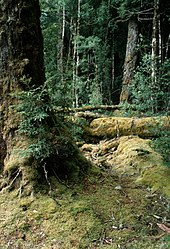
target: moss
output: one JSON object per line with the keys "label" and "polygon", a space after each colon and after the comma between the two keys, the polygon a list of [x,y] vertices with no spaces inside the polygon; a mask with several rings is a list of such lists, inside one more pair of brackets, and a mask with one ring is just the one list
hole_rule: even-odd
{"label": "moss", "polygon": [[162,162],[162,166],[160,165],[159,164],[145,171],[137,181],[138,182],[147,186],[150,187],[153,192],[158,191],[162,193],[170,198],[170,168],[167,168],[165,165],[164,167]]}
{"label": "moss", "polygon": [[91,122],[89,127],[86,127],[86,132],[90,134],[91,136],[102,137],[107,137],[111,138],[116,137],[130,135],[138,135],[142,137],[148,137],[155,136],[155,128],[160,124],[162,128],[166,129],[169,125],[169,117],[157,117],[137,118],[117,117],[109,117],[107,118],[100,118],[96,119]]}
{"label": "moss", "polygon": [[[59,206],[58,206],[56,201],[55,200],[51,198],[46,196],[47,197],[43,196],[38,197],[40,198],[33,200],[35,201],[31,203],[31,209],[33,210],[37,210],[37,214],[38,213],[45,215],[44,214],[47,216],[53,214],[58,210]],[[28,214],[31,216],[31,213]]]}
{"label": "moss", "polygon": [[14,169],[14,170],[23,166],[24,165],[30,164],[30,160],[31,158],[27,156],[29,155],[24,154],[25,151],[29,143],[29,140],[21,137],[16,139],[13,142],[14,146],[10,156],[5,159],[4,166],[4,172],[10,171]]}
{"label": "moss", "polygon": [[[82,185],[75,185],[72,187],[67,187],[51,178],[52,190],[51,197],[40,193],[33,196],[26,197],[19,200],[16,196],[16,190],[9,193],[6,199],[6,194],[2,193],[0,197],[0,218],[1,216],[0,230],[1,246],[5,249],[7,244],[10,243],[11,248],[39,248],[46,249],[54,247],[63,249],[92,248],[100,249],[101,248],[122,248],[126,246],[126,248],[147,248],[149,249],[158,248],[162,242],[156,239],[151,239],[152,234],[159,235],[159,228],[154,226],[157,221],[152,214],[162,215],[168,218],[169,211],[162,204],[162,200],[157,196],[149,198],[145,197],[149,193],[146,189],[136,187],[135,183],[128,178],[117,178],[107,175],[107,177],[98,169],[92,167],[89,175],[87,174]],[[121,186],[121,189],[117,189],[116,186]],[[149,227],[150,222],[154,225]]]}
{"label": "moss", "polygon": [[21,199],[20,198],[19,204],[23,211],[26,211],[30,206],[33,201],[33,198],[31,197],[29,198],[28,196],[27,198],[25,197]]}
{"label": "moss", "polygon": [[[49,177],[50,187],[43,181],[35,193],[20,199],[18,197],[18,191],[14,190],[8,193],[2,192],[0,196],[0,230],[1,246],[5,249],[9,244],[11,248],[38,248],[47,249],[51,248],[70,249],[115,249],[119,248],[136,249],[150,249],[163,248],[165,245],[162,239],[162,232],[157,225],[157,223],[165,223],[170,228],[169,203],[169,180],[170,174],[169,169],[164,167],[161,156],[150,147],[150,139],[145,140],[133,135],[118,138],[107,141],[102,141],[98,144],[83,145],[82,152],[89,158],[93,159],[94,166],[88,167],[88,161],[78,153],[69,157],[64,159],[67,164],[67,171],[75,181],[60,182],[53,175]],[[30,179],[37,177],[36,167],[32,164],[30,160],[23,162],[17,162],[17,157],[10,157],[11,164],[6,164],[6,170],[10,171],[19,166],[23,171],[23,180],[25,183]],[[20,146],[24,148],[22,142]]]}
{"label": "moss", "polygon": [[[138,136],[124,136],[119,138],[100,142],[100,144],[91,146],[92,150],[90,152],[88,149],[84,151],[85,148],[88,148],[88,145],[83,146],[84,153],[89,153],[90,154],[89,158],[93,160],[95,164],[97,164],[103,167],[107,170],[113,175],[119,175],[119,177],[131,177],[138,184],[143,184],[150,187],[153,191],[157,190],[166,195],[169,196],[170,168],[166,167],[161,156],[153,150],[154,149],[150,146],[151,140],[139,138]],[[95,160],[93,155],[99,155]]]}

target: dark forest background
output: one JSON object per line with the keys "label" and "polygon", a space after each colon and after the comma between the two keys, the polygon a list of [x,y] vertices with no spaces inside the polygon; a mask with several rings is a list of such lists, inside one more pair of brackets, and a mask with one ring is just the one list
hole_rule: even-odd
{"label": "dark forest background", "polygon": [[44,38],[44,50],[46,73],[46,83],[53,103],[58,106],[67,107],[79,107],[85,105],[98,105],[102,104],[109,105],[127,102],[133,104],[142,111],[157,112],[163,111],[167,113],[169,102],[170,35],[170,2],[165,0],[153,0],[149,1],[143,0],[124,1],[120,0],[99,0],[95,1],[67,0],[63,1],[57,0],[41,0],[41,7],[42,11],[41,22]]}

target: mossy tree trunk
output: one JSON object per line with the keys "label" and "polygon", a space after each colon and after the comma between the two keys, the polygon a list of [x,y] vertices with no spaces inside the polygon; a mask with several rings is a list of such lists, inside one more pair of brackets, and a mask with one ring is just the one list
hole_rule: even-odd
{"label": "mossy tree trunk", "polygon": [[[31,186],[30,182],[38,177],[39,173],[34,163],[34,158],[25,158],[19,159],[16,150],[23,149],[27,146],[29,139],[23,136],[17,132],[18,125],[20,122],[20,117],[15,109],[11,108],[11,106],[16,104],[18,100],[12,94],[22,90],[27,91],[27,86],[24,82],[29,81],[29,87],[36,88],[44,84],[45,74],[43,60],[43,39],[40,26],[40,13],[39,0],[14,0],[2,0],[0,3],[0,119],[0,167],[1,172],[7,179],[5,185],[9,186],[16,184],[16,179],[20,178],[19,188],[26,186]],[[64,158],[62,161],[62,156],[57,155],[57,158],[52,160],[48,158],[48,162],[52,163],[57,161],[58,165],[64,165]],[[55,122],[49,122],[52,127]],[[1,183],[1,188],[4,188],[4,183]],[[81,161],[79,155],[77,161]],[[71,158],[68,159],[71,166]],[[53,128],[49,126],[49,131]],[[55,174],[55,167],[53,170]]]}
{"label": "mossy tree trunk", "polygon": [[[1,119],[0,128],[0,140],[1,144],[0,149],[0,155],[1,171],[6,171],[7,176],[9,173],[6,166],[9,164],[14,147],[21,139],[16,133],[19,120],[16,111],[10,107],[16,103],[16,99],[12,94],[25,88],[24,81],[29,80],[30,84],[36,87],[42,85],[45,79],[45,75],[43,63],[43,40],[40,27],[40,19],[39,21],[40,14],[39,1],[37,0],[30,1],[24,0],[17,0],[13,1],[9,0],[2,0],[0,3],[0,73],[0,115]],[[17,161],[15,167],[15,171],[18,166],[19,168],[19,163]]]}

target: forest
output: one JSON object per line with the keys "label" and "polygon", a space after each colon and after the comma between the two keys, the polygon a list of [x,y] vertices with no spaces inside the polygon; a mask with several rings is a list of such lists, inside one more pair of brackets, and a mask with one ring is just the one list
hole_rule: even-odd
{"label": "forest", "polygon": [[170,83],[170,2],[166,0],[91,0],[1,0],[0,5],[0,249],[25,249],[30,248],[53,249],[170,249]]}
{"label": "forest", "polygon": [[45,51],[44,51],[47,79],[54,101],[58,105],[70,107],[77,107],[85,105],[109,105],[116,104],[127,101],[136,105],[144,111],[167,111],[168,102],[169,78],[168,74],[170,53],[169,42],[169,27],[170,3],[167,1],[140,1],[123,1],[119,0],[97,1],[69,1],[41,1],[42,9],[41,21],[43,30]]}

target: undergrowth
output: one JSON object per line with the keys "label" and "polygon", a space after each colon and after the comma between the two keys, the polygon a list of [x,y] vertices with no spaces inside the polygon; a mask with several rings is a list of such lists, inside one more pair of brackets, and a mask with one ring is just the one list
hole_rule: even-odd
{"label": "undergrowth", "polygon": [[152,144],[154,148],[157,152],[161,154],[167,166],[170,167],[170,131],[166,130],[168,131],[162,131],[158,133],[159,135],[160,136],[156,139],[152,141]]}

